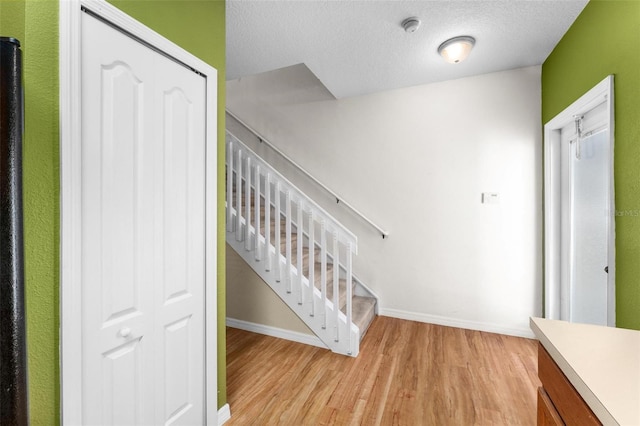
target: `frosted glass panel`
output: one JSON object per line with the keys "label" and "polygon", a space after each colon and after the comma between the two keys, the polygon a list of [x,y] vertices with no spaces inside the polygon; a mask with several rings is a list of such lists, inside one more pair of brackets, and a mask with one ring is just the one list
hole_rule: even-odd
{"label": "frosted glass panel", "polygon": [[575,157],[578,147],[576,142],[571,144],[571,214],[572,218],[571,241],[572,264],[571,277],[571,300],[570,313],[571,321],[596,324],[607,324],[606,308],[607,286],[607,235],[609,212],[608,164],[609,160],[607,137],[608,133],[606,129],[581,140],[579,150],[579,159]]}

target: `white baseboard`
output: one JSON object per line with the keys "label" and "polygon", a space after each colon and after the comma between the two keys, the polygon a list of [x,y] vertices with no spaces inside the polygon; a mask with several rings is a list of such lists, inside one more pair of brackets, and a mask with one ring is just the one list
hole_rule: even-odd
{"label": "white baseboard", "polygon": [[328,348],[317,336],[293,331],[255,323],[250,322],[227,317],[226,320],[226,325],[230,327],[278,338],[328,349]]}
{"label": "white baseboard", "polygon": [[477,322],[452,318],[407,311],[387,308],[380,308],[378,315],[420,322],[460,328],[487,332],[508,335],[533,339],[536,335],[528,328],[511,328],[489,323]]}
{"label": "white baseboard", "polygon": [[229,404],[226,404],[218,410],[218,426],[221,426],[229,420],[230,420],[231,416],[230,408]]}

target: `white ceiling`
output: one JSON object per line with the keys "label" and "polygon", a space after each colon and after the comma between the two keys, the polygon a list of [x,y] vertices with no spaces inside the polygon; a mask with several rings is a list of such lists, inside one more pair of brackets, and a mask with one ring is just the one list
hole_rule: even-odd
{"label": "white ceiling", "polygon": [[[589,0],[526,0],[472,1],[312,0],[227,0],[226,30],[227,34],[226,73],[229,80],[304,63],[336,98],[342,98],[527,66],[542,64]],[[476,38],[476,46],[465,62],[455,65],[444,62],[437,52],[438,45],[447,39],[460,35],[470,35]],[[423,23],[414,34],[406,33],[401,26],[403,19],[417,16]]]}

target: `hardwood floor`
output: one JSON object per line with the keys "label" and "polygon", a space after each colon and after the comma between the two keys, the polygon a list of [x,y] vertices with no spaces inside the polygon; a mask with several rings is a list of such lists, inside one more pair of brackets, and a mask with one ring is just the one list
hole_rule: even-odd
{"label": "hardwood floor", "polygon": [[377,316],[365,337],[358,358],[352,358],[334,354],[327,350],[231,328],[227,328],[227,354],[228,400],[233,415],[227,425],[536,425],[537,357],[536,341],[527,339],[427,324]]}

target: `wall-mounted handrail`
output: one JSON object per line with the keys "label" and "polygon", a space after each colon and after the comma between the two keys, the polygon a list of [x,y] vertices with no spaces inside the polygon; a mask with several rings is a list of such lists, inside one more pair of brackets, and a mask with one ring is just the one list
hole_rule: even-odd
{"label": "wall-mounted handrail", "polygon": [[312,175],[303,167],[267,139],[254,129],[226,108],[226,113],[252,133],[263,143],[268,146],[300,171],[315,183],[329,193],[335,198],[337,203],[342,204],[381,233],[383,239],[387,237],[389,233],[378,225],[332,190]]}
{"label": "wall-mounted handrail", "polygon": [[[249,158],[251,163],[255,165],[260,165],[265,172],[269,172],[273,183],[276,187],[276,193],[281,192],[283,193],[290,192],[296,200],[304,200],[308,207],[313,209],[315,216],[324,220],[328,232],[338,235],[340,240],[345,244],[352,243],[355,255],[357,252],[357,236],[348,229],[319,205],[311,199],[302,191],[291,182],[246,145],[241,140],[228,130],[226,130],[226,134],[227,138],[226,143],[228,151],[233,151],[237,162],[236,187],[241,187],[243,177],[243,173],[247,173],[252,167],[247,164],[246,159]],[[276,196],[274,199],[274,205],[276,209],[276,218],[281,214],[285,215],[286,206],[279,206],[285,202]],[[280,222],[276,221],[276,239],[280,230],[279,226]],[[241,204],[238,197],[235,202],[237,202],[236,209],[241,209]],[[230,149],[230,143],[237,147]],[[242,226],[239,221],[236,226],[238,228]],[[248,199],[244,205],[248,206]],[[278,240],[276,245],[280,246]],[[241,212],[240,216],[245,212]]]}

